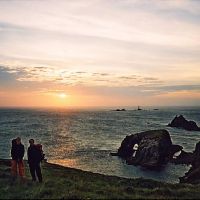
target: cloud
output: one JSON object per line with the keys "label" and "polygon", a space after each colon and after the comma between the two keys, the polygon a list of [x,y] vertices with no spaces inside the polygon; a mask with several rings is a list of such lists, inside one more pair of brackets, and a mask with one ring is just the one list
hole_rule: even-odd
{"label": "cloud", "polygon": [[[158,0],[156,5],[156,9],[158,9],[162,11],[166,10],[167,11],[173,11],[177,13],[179,11],[185,12],[186,13],[195,15],[199,15],[200,11],[200,5],[198,1],[196,0],[172,0],[166,1]],[[154,1],[155,3],[155,0]]]}
{"label": "cloud", "polygon": [[3,69],[7,74],[14,74],[16,80],[20,82],[38,82],[36,83],[45,82],[52,82],[57,84],[76,85],[80,85],[91,86],[89,85],[98,86],[105,86],[112,87],[125,86],[123,87],[130,86],[134,86],[143,84],[143,85],[163,83],[158,78],[152,77],[144,77],[136,75],[131,74],[127,75],[123,75],[115,73],[102,73],[86,72],[88,71],[83,72],[77,71],[79,72],[73,71],[68,71],[65,69],[57,69],[56,67],[40,66],[35,67],[33,66],[25,67],[13,66],[4,66]]}
{"label": "cloud", "polygon": [[[50,82],[58,84],[74,85],[82,85],[90,87],[91,86],[98,86],[117,87],[121,86],[126,87],[136,86],[145,88],[143,90],[156,91],[164,91],[195,90],[199,90],[199,84],[187,84],[168,85],[167,82],[162,80],[157,77],[143,76],[135,74],[124,74],[124,75],[112,72],[113,73],[105,73],[101,72],[101,73],[85,71],[72,71],[64,69],[57,69],[56,67],[48,66],[4,66],[0,65],[0,74],[2,78],[4,77],[5,81],[11,77],[19,82],[35,82],[40,84],[40,82]],[[3,78],[1,80],[3,83]]]}
{"label": "cloud", "polygon": [[[164,9],[168,11],[173,8],[174,12],[183,9],[178,7],[189,7],[197,9],[199,4],[190,2],[179,4],[177,0],[170,3],[161,3],[164,1],[122,1],[96,1],[89,3],[86,1],[78,1],[78,3],[70,3],[66,2],[56,3],[56,8],[53,1],[46,3],[45,2],[29,3],[19,1],[18,3],[0,3],[2,7],[0,29],[1,33],[0,40],[1,45],[0,47],[1,55],[5,56],[9,56],[18,60],[28,60],[33,63],[40,61],[47,64],[58,63],[62,63],[67,68],[71,67],[78,71],[95,68],[98,71],[110,68],[110,71],[118,70],[134,73],[138,71],[146,72],[145,76],[150,73],[168,71],[172,69],[180,70],[184,67],[189,73],[189,67],[198,69],[199,63],[199,49],[200,45],[199,40],[200,31],[199,22],[199,17],[197,16],[193,23],[184,19],[192,17],[190,13],[185,13],[183,17],[175,15],[172,16],[166,12],[160,12]],[[103,11],[104,15],[100,18],[99,17]],[[30,20],[24,20],[26,16]],[[5,62],[5,57],[1,59]],[[170,16],[173,19],[169,20]]]}
{"label": "cloud", "polygon": [[19,74],[19,71],[13,69],[9,69],[3,66],[0,66],[0,87],[6,87],[15,86],[16,82],[17,74]]}
{"label": "cloud", "polygon": [[[199,3],[188,2],[184,4],[179,1],[96,1],[89,3],[86,1],[80,1],[77,5],[77,3],[62,2],[58,3],[54,1],[48,2],[34,2],[28,3],[24,2],[1,3],[2,5],[1,18],[4,28],[6,28],[5,24],[12,24],[13,27],[19,26],[21,28],[33,29],[34,34],[34,30],[43,31],[55,32],[74,35],[105,38],[124,41],[145,43],[149,44],[170,45],[185,46],[196,45],[199,29],[198,22],[192,24],[177,16],[174,16],[173,21],[168,21],[169,17],[167,13],[157,12],[157,10],[163,11],[163,9],[170,11],[171,9],[182,10],[190,8],[194,9],[199,9]],[[105,13],[99,19],[99,16],[102,12]],[[29,20],[27,21],[23,18],[28,16]],[[185,16],[190,16],[190,13],[186,13]],[[8,17],[7,13],[11,13]]]}
{"label": "cloud", "polygon": [[140,89],[141,93],[145,93],[147,95],[156,96],[165,95],[181,93],[186,93],[187,91],[188,95],[190,93],[199,93],[200,91],[200,84],[194,85],[182,85],[178,84],[180,85],[159,85],[149,86],[151,85],[145,86],[146,85],[140,86]]}
{"label": "cloud", "polygon": [[167,92],[183,91],[192,91],[193,89],[193,91],[197,90],[195,91],[200,91],[200,84],[196,85],[171,85],[158,87],[159,90]]}
{"label": "cloud", "polygon": [[133,79],[134,80],[138,78],[136,75],[131,75],[133,76],[121,76],[118,78],[128,80]]}
{"label": "cloud", "polygon": [[43,95],[47,96],[46,95],[54,96],[58,96],[62,94],[66,95],[67,91],[66,93],[66,90],[60,89],[51,89],[41,88],[38,90],[36,90],[31,93],[37,96]]}

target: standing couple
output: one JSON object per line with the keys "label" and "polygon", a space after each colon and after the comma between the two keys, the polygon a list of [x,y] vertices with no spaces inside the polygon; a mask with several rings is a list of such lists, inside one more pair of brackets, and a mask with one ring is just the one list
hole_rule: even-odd
{"label": "standing couple", "polygon": [[[40,166],[40,162],[44,159],[44,155],[42,149],[42,145],[38,145],[34,144],[34,140],[30,138],[29,142],[30,146],[29,145],[27,154],[28,158],[28,162],[30,171],[32,177],[32,181],[36,181],[36,176],[37,174],[38,181],[41,182],[42,182],[42,175]],[[11,166],[11,172],[14,179],[17,177],[17,173],[21,177],[22,181],[25,175],[25,172],[23,159],[25,150],[24,151],[24,146],[21,142],[21,138],[20,137],[16,137],[18,138],[12,140],[11,157],[12,157]]]}

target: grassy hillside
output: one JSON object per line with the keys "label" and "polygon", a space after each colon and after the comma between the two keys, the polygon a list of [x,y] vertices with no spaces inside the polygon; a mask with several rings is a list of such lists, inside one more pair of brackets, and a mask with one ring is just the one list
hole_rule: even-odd
{"label": "grassy hillside", "polygon": [[[24,183],[22,183],[18,180],[14,182],[11,181],[10,170],[10,160],[0,160],[0,199],[9,199],[30,198],[37,199],[41,198],[48,199],[52,198],[73,199],[134,199],[141,198],[145,199],[149,198],[154,199],[173,198],[198,199],[200,196],[200,185],[192,186],[194,185],[178,184],[170,184],[157,182],[157,181],[141,179],[128,179],[111,176],[107,176],[64,167],[57,165],[46,163],[42,164],[44,179],[44,183],[32,183],[28,170],[26,173],[26,178]],[[27,164],[26,169],[27,171]]]}

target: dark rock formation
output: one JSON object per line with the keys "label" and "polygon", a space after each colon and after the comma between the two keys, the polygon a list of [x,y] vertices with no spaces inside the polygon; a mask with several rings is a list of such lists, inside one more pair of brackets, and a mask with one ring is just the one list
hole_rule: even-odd
{"label": "dark rock formation", "polygon": [[[173,156],[176,152],[181,151],[182,151],[183,147],[179,145],[172,145],[172,147],[170,149],[170,155]],[[172,157],[169,158],[172,159]]]}
{"label": "dark rock formation", "polygon": [[[173,147],[171,139],[169,134],[167,130],[151,130],[153,131],[148,131],[134,134],[126,137],[122,142],[117,154],[119,156],[123,158],[127,161],[128,164],[139,165],[143,167],[154,169],[158,168],[168,161],[171,155],[170,154],[170,149]],[[134,148],[137,147],[136,149]]]}
{"label": "dark rock formation", "polygon": [[183,164],[192,165],[189,171],[184,176],[179,178],[181,183],[191,183],[193,184],[200,183],[200,142],[197,143],[194,152],[185,152],[182,146],[178,145],[173,145],[170,136],[169,132],[166,130],[150,130],[152,131],[147,131],[130,135],[125,137],[120,146],[117,153],[113,153],[110,155],[118,156],[126,160],[127,164],[138,165],[150,169],[163,169],[159,167],[161,167],[169,162],[176,164]]}
{"label": "dark rock formation", "polygon": [[200,156],[200,143],[199,141],[196,145],[194,152],[195,156],[198,157]]}
{"label": "dark rock formation", "polygon": [[182,150],[180,155],[176,158],[173,158],[169,161],[175,164],[184,164],[188,165],[192,164],[192,163],[194,159],[194,154],[191,152],[186,152]]}
{"label": "dark rock formation", "polygon": [[198,127],[196,123],[193,121],[189,121],[185,119],[181,114],[180,116],[176,116],[172,121],[172,122],[167,125],[171,127],[182,128],[189,131],[200,131],[200,127]]}
{"label": "dark rock formation", "polygon": [[117,109],[113,111],[126,111],[126,109],[122,108],[124,109]]}
{"label": "dark rock formation", "polygon": [[182,183],[186,183],[199,184],[200,182],[200,143],[199,141],[196,145],[195,150],[193,153],[193,157],[192,166],[188,172],[186,173],[184,177],[180,177],[180,182]]}

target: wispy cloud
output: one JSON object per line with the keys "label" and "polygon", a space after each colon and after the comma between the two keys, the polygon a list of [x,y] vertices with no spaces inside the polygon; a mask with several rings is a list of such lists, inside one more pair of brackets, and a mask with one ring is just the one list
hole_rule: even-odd
{"label": "wispy cloud", "polygon": [[69,85],[100,86],[114,87],[123,86],[123,87],[130,86],[145,85],[160,84],[163,82],[157,78],[153,77],[144,77],[136,75],[131,74],[129,75],[121,75],[113,73],[96,73],[90,72],[84,71],[86,72],[75,71],[59,70],[56,68],[45,66],[35,67],[31,66],[27,67],[11,66],[3,66],[5,67],[1,67],[1,71],[7,72],[9,74],[14,74],[15,76],[16,81],[23,82],[34,82],[38,83],[43,82],[51,82],[59,84]]}

